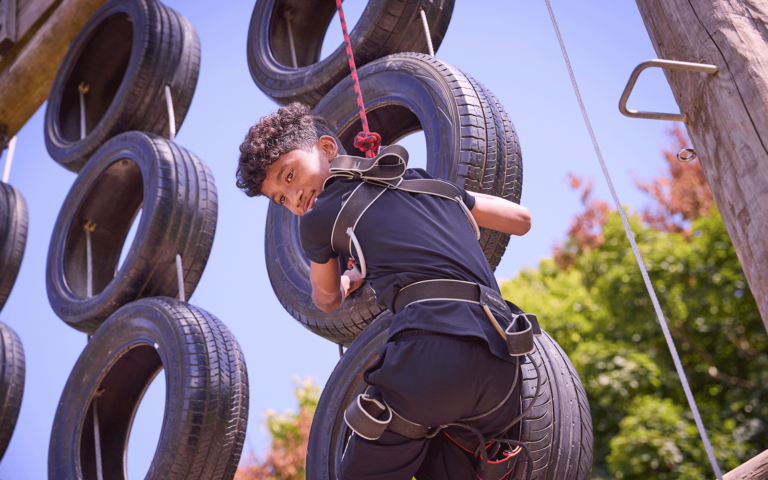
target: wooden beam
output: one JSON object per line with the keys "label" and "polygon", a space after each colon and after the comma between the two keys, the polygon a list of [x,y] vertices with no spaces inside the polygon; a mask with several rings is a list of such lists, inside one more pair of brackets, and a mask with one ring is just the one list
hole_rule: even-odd
{"label": "wooden beam", "polygon": [[0,72],[0,126],[5,126],[9,138],[15,135],[46,99],[59,65],[71,42],[84,24],[107,0],[63,0],[27,43],[18,53],[10,64]]}
{"label": "wooden beam", "polygon": [[[13,2],[15,6],[15,39],[9,48],[4,49],[0,48],[0,72],[11,63],[15,57],[34,35],[37,31],[48,19],[52,13],[61,3],[62,0],[7,0],[9,2]],[[0,0],[1,3],[6,0]]]}
{"label": "wooden beam", "polygon": [[768,480],[768,449],[762,453],[751,459],[745,463],[724,475],[724,480]]}
{"label": "wooden beam", "polygon": [[0,55],[3,55],[10,50],[15,43],[17,38],[16,17],[16,0],[0,0]]}
{"label": "wooden beam", "polygon": [[687,128],[761,314],[764,324],[768,330],[768,31],[768,0],[636,0],[645,25],[659,58],[673,60],[714,64],[721,69],[716,75],[678,71],[664,71],[681,111],[689,117]]}

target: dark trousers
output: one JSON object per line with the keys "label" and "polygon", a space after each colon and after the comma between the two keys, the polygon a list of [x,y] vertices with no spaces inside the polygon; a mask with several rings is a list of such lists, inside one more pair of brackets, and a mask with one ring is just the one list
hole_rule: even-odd
{"label": "dark trousers", "polygon": [[[365,374],[366,381],[379,392],[388,405],[406,419],[430,427],[455,422],[462,418],[482,414],[496,406],[507,394],[515,375],[515,365],[492,355],[484,341],[478,339],[415,331],[399,335],[381,347],[379,360]],[[344,454],[339,480],[411,480],[414,476],[419,480],[467,480],[476,478],[476,458],[452,441],[448,436],[476,442],[476,437],[467,430],[459,427],[450,427],[431,439],[412,440],[386,430],[377,441],[368,441],[353,433]],[[467,423],[480,431],[488,440],[506,433],[502,430],[519,414],[519,386],[521,382],[519,377],[517,385],[509,400],[492,415]]]}

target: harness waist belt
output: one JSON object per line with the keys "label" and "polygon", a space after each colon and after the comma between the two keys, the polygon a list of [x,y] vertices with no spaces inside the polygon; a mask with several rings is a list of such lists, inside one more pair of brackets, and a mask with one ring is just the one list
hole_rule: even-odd
{"label": "harness waist belt", "polygon": [[[483,309],[494,327],[505,342],[510,355],[518,356],[530,353],[534,350],[533,336],[541,336],[541,331],[535,314],[526,313],[510,302],[504,300],[499,293],[493,289],[472,282],[438,279],[416,282],[401,289],[395,299],[394,304],[394,312],[398,313],[411,304],[424,301],[438,300],[457,301],[479,304]],[[502,329],[493,312],[512,319]]]}

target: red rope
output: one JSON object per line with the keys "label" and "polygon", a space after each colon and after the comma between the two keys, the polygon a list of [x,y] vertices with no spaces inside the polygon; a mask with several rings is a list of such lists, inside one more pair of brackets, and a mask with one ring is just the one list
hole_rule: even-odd
{"label": "red rope", "polygon": [[381,138],[379,134],[374,132],[370,132],[368,124],[358,76],[354,61],[353,54],[342,6],[342,0],[336,0],[336,4],[340,19],[348,58],[352,76],[354,83],[354,88],[361,120],[363,131],[358,133],[354,141],[354,146],[364,152],[367,158],[371,158],[377,155],[381,142]]}

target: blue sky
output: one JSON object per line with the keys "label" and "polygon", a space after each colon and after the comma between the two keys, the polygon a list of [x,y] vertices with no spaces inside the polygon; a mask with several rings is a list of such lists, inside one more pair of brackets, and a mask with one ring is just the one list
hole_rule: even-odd
{"label": "blue sky", "polygon": [[[207,162],[216,176],[220,206],[215,240],[207,268],[191,302],[213,313],[228,325],[243,347],[250,378],[250,420],[245,450],[264,451],[269,440],[262,423],[264,409],[295,409],[292,378],[310,376],[323,386],[338,360],[338,346],[311,334],[285,312],[271,291],[264,260],[264,230],[267,200],[246,198],[233,184],[238,148],[249,126],[277,108],[251,81],[246,60],[246,37],[254,1],[211,2],[196,0],[171,0],[164,2],[190,19],[199,32],[202,46],[202,66],[196,94],[176,141]],[[510,279],[525,265],[536,266],[563,237],[572,217],[580,208],[578,197],[563,181],[569,171],[595,179],[597,197],[609,199],[609,193],[584,126],[544,1],[457,1],[450,26],[437,57],[451,63],[486,85],[508,110],[521,141],[524,164],[523,204],[532,212],[533,228],[526,236],[512,239],[496,276]],[[52,161],[45,150],[43,134],[44,104],[20,132],[9,182],[23,192],[29,205],[30,225],[25,257],[14,289],[0,319],[19,333],[26,351],[27,369],[24,397],[18,424],[0,468],[0,480],[46,478],[49,436],[60,394],[86,341],[85,335],[68,327],[50,310],[45,289],[45,265],[51,232],[60,207],[75,177]],[[634,186],[631,171],[646,179],[659,173],[663,166],[661,152],[670,123],[624,118],[617,109],[619,97],[634,66],[656,56],[634,2],[609,0],[582,2],[551,0],[604,156],[623,204],[638,208],[647,201]],[[128,449],[129,477],[141,478],[146,472],[157,441],[164,404],[164,381],[161,374],[150,388],[138,412]],[[643,73],[628,106],[637,110],[679,111],[663,74],[656,68]],[[425,154],[424,137],[416,133],[404,141],[416,166]],[[350,28],[366,4],[364,0],[346,0],[345,10]],[[333,50],[341,41],[340,27],[333,21],[323,51]]]}

